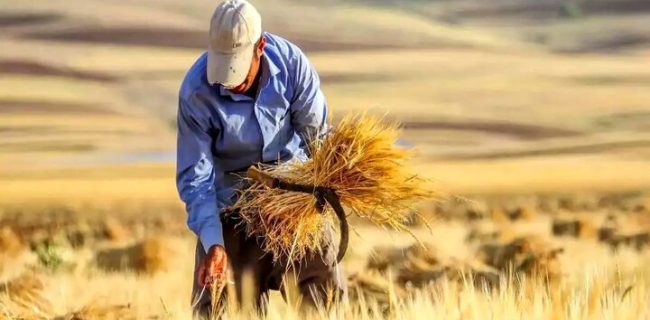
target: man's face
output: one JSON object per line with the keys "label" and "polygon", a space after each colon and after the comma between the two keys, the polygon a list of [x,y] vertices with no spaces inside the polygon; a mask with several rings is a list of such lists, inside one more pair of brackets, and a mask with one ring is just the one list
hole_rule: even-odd
{"label": "man's face", "polygon": [[234,87],[226,87],[226,89],[234,93],[240,94],[244,93],[250,89],[254,82],[256,78],[260,68],[261,57],[263,53],[263,50],[265,45],[266,39],[262,36],[255,49],[255,53],[253,57],[249,71],[243,83]]}

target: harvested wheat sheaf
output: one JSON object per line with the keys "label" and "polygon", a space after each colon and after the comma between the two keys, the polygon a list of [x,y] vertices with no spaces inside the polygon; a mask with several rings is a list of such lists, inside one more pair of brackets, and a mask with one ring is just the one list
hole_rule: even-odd
{"label": "harvested wheat sheaf", "polygon": [[389,278],[379,273],[370,271],[371,272],[354,273],[349,276],[347,280],[349,296],[353,301],[366,300],[374,301],[382,305],[389,303],[392,295],[396,298],[404,298],[406,295],[406,291],[402,288],[394,285]]}
{"label": "harvested wheat sheaf", "polygon": [[[405,231],[410,213],[414,211],[417,200],[433,196],[423,179],[409,169],[408,160],[411,153],[397,146],[398,125],[365,115],[346,116],[339,124],[310,146],[311,159],[301,162],[292,162],[274,166],[262,166],[262,170],[274,177],[293,183],[326,187],[335,189],[343,206],[350,212],[375,224]],[[253,181],[251,186],[243,191],[233,209],[239,209],[250,236],[264,236],[264,249],[276,258],[285,256],[297,261],[309,252],[318,250],[321,244],[322,231],[329,227],[334,216],[329,208],[321,214],[315,207],[315,198],[311,195],[269,188]]]}
{"label": "harvested wheat sheaf", "polygon": [[102,233],[108,240],[116,242],[121,242],[126,241],[132,237],[126,227],[116,219],[111,217],[104,219],[103,224]]}
{"label": "harvested wheat sheaf", "polygon": [[108,271],[124,271],[133,270],[145,274],[155,274],[155,273],[168,270],[170,266],[170,259],[172,252],[167,241],[161,237],[150,237],[128,247],[112,248],[99,251],[96,255],[96,262],[99,268]]}
{"label": "harvested wheat sheaf", "polygon": [[13,229],[7,226],[5,226],[0,228],[0,270],[6,259],[7,261],[17,257],[21,253],[24,248],[24,245],[18,235],[14,231]]}

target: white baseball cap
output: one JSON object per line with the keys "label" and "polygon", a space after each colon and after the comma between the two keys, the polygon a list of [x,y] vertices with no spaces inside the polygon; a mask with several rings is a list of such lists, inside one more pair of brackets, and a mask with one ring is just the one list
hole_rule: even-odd
{"label": "white baseball cap", "polygon": [[262,34],[261,17],[252,4],[244,0],[227,0],[220,3],[215,10],[211,20],[209,35],[209,43],[207,61],[207,79],[210,84],[218,83],[228,87],[233,87],[243,83],[250,69],[256,45]]}

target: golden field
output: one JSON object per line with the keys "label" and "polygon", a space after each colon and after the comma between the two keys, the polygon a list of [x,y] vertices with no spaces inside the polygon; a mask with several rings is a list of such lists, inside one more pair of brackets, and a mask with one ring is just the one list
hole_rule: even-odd
{"label": "golden field", "polygon": [[[422,215],[410,229],[428,250],[407,249],[416,242],[410,235],[376,228],[354,220],[350,250],[344,262],[353,298],[349,305],[311,314],[318,318],[400,319],[439,318],[506,319],[649,319],[650,277],[647,271],[650,204],[650,39],[647,31],[650,9],[642,0],[589,1],[579,10],[550,1],[495,1],[488,4],[478,1],[255,1],[265,20],[265,28],[300,44],[319,72],[334,122],[346,113],[365,111],[402,122],[402,144],[416,149],[415,170],[433,181],[446,198],[420,204]],[[175,117],[178,87],[186,69],[202,51],[204,34],[214,3],[200,0],[70,1],[65,2],[8,0],[0,10],[0,313],[0,318],[55,319],[189,319],[195,238],[185,227],[185,214],[174,186]],[[303,318],[298,310],[274,294],[267,318]],[[502,266],[486,251],[489,246],[504,246],[522,242]],[[378,257],[390,257],[385,269],[373,267]],[[229,317],[246,319],[251,315],[241,312]],[[474,279],[490,279],[488,288]]]}

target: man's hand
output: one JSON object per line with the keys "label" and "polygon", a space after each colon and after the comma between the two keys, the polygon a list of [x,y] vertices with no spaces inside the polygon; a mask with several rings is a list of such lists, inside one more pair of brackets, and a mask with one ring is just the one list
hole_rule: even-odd
{"label": "man's hand", "polygon": [[224,247],[220,245],[214,245],[208,250],[207,254],[201,262],[198,271],[198,285],[210,287],[214,284],[223,284],[226,280],[226,273],[228,262],[227,254]]}

